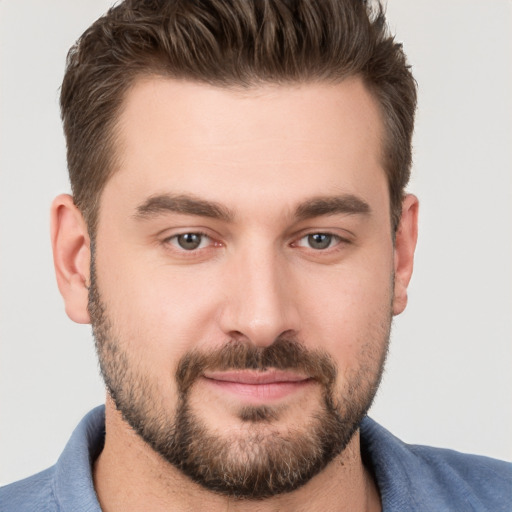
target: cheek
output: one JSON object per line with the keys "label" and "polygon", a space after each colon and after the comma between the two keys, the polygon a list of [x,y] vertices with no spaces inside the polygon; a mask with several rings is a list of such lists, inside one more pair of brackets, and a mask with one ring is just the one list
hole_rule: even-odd
{"label": "cheek", "polygon": [[303,336],[305,340],[328,352],[335,360],[341,373],[349,369],[358,368],[364,360],[381,358],[379,354],[386,350],[391,319],[391,307],[393,291],[391,257],[388,262],[381,260],[372,264],[335,269],[328,278],[321,281],[310,276],[303,289],[305,307],[302,314],[304,319]]}
{"label": "cheek", "polygon": [[[155,370],[161,365],[167,368],[171,365],[175,367],[179,359],[187,352],[194,348],[199,348],[201,344],[213,336],[211,325],[207,320],[215,317],[215,296],[212,276],[207,275],[196,268],[187,267],[175,268],[136,257],[125,258],[119,250],[115,265],[105,261],[97,263],[98,285],[119,341],[131,352],[144,358]],[[103,253],[114,255],[105,249]],[[131,256],[136,255],[131,247]]]}

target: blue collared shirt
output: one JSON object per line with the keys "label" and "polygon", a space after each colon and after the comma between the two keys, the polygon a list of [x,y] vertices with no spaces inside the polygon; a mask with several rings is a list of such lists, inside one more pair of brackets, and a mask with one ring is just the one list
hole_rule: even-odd
{"label": "blue collared shirt", "polygon": [[[381,496],[383,512],[421,511],[426,512],[464,512],[469,511],[512,512],[512,464],[485,457],[462,454],[454,451],[405,444],[369,418],[365,418],[361,425],[361,448],[364,461],[374,474]],[[0,512],[102,512],[93,485],[92,464],[103,448],[105,428],[104,406],[100,406],[88,413],[76,428],[58,461],[53,467],[26,479],[11,484],[0,489]]]}

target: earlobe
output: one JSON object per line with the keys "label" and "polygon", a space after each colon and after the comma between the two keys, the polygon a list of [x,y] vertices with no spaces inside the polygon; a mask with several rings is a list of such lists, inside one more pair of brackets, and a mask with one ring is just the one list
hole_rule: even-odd
{"label": "earlobe", "polygon": [[416,246],[418,230],[418,216],[419,202],[415,195],[408,194],[403,201],[402,206],[402,213],[400,223],[396,234],[394,254],[394,289],[393,314],[397,315],[403,312],[407,304],[407,289],[412,275],[414,259],[414,254]]}
{"label": "earlobe", "polygon": [[91,323],[87,309],[88,299],[88,288],[90,281],[90,240],[86,224],[81,213],[75,205],[70,195],[64,194],[54,198],[51,209],[51,238],[56,276],[59,289],[65,303],[66,312],[70,319],[78,323]]}

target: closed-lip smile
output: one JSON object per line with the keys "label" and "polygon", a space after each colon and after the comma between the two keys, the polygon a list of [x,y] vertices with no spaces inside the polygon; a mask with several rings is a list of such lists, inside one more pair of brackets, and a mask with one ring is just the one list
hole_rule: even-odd
{"label": "closed-lip smile", "polygon": [[203,374],[205,382],[213,387],[228,393],[236,395],[244,401],[248,401],[252,403],[263,403],[281,399],[291,394],[296,392],[312,382],[311,378],[303,374],[292,371],[270,369],[265,371],[249,370],[207,371]]}

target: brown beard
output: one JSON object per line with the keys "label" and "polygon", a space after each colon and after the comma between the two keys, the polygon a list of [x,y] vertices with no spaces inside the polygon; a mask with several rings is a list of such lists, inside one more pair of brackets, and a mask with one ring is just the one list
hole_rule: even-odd
{"label": "brown beard", "polygon": [[[382,375],[389,337],[390,320],[384,350],[376,354],[367,354],[369,364],[361,366],[350,378],[342,396],[334,396],[337,369],[331,357],[324,352],[307,350],[296,338],[280,337],[268,347],[257,347],[248,342],[230,340],[221,349],[207,353],[189,352],[180,359],[175,374],[178,397],[177,407],[173,415],[166,409],[154,383],[148,374],[142,374],[112,334],[114,330],[100,296],[92,265],[89,295],[89,309],[101,371],[108,391],[123,418],[146,443],[165,460],[206,489],[225,495],[241,499],[258,500],[295,490],[305,484],[346,448],[372,403]],[[245,406],[238,411],[239,420],[248,428],[236,438],[224,438],[211,432],[205,423],[190,406],[190,398],[194,385],[206,370],[265,370],[269,368],[299,371],[315,380],[321,389],[321,399],[316,413],[311,415],[305,425],[291,425],[285,430],[278,428],[279,410],[271,406]]]}

